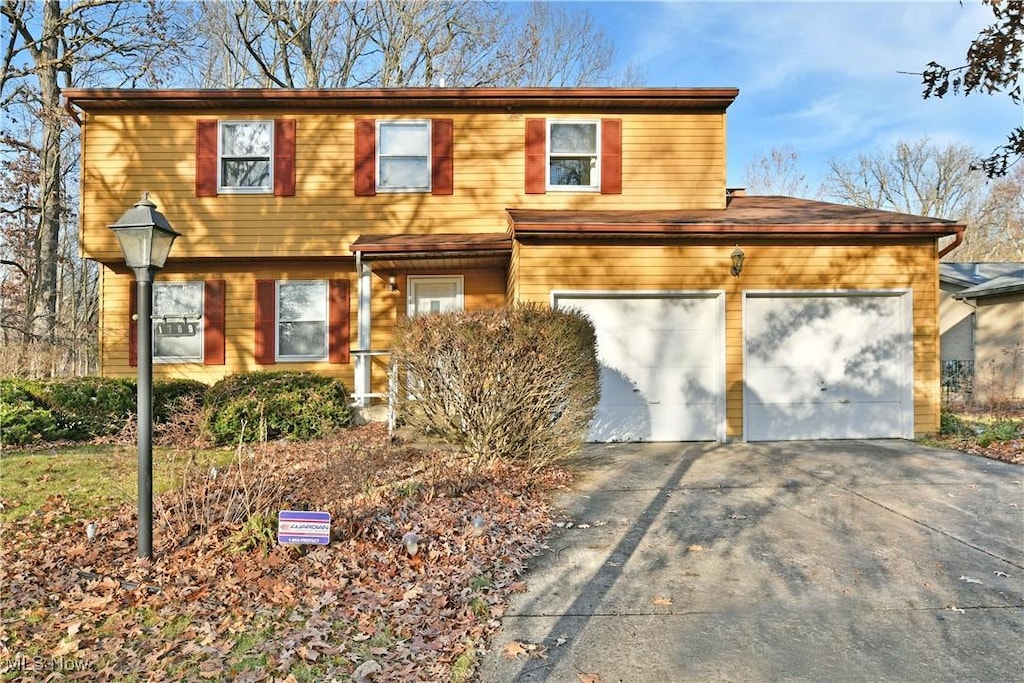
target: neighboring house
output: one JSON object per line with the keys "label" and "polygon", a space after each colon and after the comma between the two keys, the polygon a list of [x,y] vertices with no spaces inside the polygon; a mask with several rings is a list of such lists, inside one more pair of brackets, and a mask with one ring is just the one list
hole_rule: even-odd
{"label": "neighboring house", "polygon": [[[155,338],[156,377],[187,376],[211,382],[237,370],[312,370],[344,379],[363,403],[387,394],[388,346],[398,316],[534,302],[583,309],[595,323],[602,366],[602,396],[591,440],[689,440],[914,437],[939,427],[938,238],[963,232],[955,222],[782,197],[750,197],[726,189],[726,111],[739,92],[734,89],[441,89],[378,90],[66,91],[70,111],[80,112],[83,132],[81,251],[101,264],[100,370],[111,377],[133,375],[131,279],[109,227],[146,191],[181,235],[156,283],[155,317],[178,316],[199,325],[197,337]],[[731,255],[737,248],[745,254],[742,272],[733,276]]]}
{"label": "neighboring house", "polygon": [[1024,262],[968,263],[948,262],[940,264],[940,350],[943,367],[942,386],[949,399],[986,402],[1024,399]]}

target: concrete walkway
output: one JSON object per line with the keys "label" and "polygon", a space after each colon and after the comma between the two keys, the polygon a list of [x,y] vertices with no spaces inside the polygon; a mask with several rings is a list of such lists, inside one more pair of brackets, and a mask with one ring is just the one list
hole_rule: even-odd
{"label": "concrete walkway", "polygon": [[[669,681],[1024,681],[1024,468],[904,441],[846,441],[739,444],[620,444],[588,446],[576,465],[581,472],[574,489],[557,502],[572,526],[555,530],[546,553],[535,559],[527,576],[528,592],[518,595],[502,619],[502,629],[481,664],[480,681],[654,682]],[[507,658],[504,648],[514,641],[539,645],[531,657]]]}

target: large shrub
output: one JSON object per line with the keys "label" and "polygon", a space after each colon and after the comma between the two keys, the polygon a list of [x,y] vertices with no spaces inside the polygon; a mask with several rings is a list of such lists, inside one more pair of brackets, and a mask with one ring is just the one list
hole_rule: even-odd
{"label": "large shrub", "polygon": [[55,417],[36,396],[41,391],[41,383],[17,379],[1,379],[0,384],[0,444],[7,446],[15,445],[20,446],[58,439],[61,435]]}
{"label": "large shrub", "polygon": [[190,410],[194,407],[203,407],[205,400],[205,395],[210,387],[204,383],[196,380],[182,379],[169,379],[165,380],[155,380],[153,387],[153,414],[154,422],[161,423],[170,421],[178,411],[186,409]]}
{"label": "large shrub", "polygon": [[479,460],[512,459],[537,468],[574,452],[582,444],[599,397],[599,369],[594,328],[588,318],[580,312],[552,310],[538,305],[522,305],[505,310],[437,314],[404,319],[397,324],[393,355],[397,376],[399,416],[406,425],[438,437]]}
{"label": "large shrub", "polygon": [[206,393],[206,413],[204,419],[204,429],[216,444],[279,438],[306,439],[323,435],[350,424],[351,412],[348,393],[343,383],[335,379],[308,372],[281,371],[277,372],[247,372],[230,375],[212,386]]}
{"label": "large shrub", "polygon": [[117,435],[136,412],[137,397],[135,381],[128,379],[118,379],[93,376],[47,380],[42,385],[37,398],[50,410],[64,438],[82,440],[100,436]]}

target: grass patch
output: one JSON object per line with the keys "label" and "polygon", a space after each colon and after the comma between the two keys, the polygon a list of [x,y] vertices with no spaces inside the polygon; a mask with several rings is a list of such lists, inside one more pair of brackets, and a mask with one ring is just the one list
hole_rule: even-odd
{"label": "grass patch", "polygon": [[[49,497],[62,494],[73,514],[50,520],[58,525],[72,523],[81,519],[93,519],[115,510],[122,504],[137,501],[137,448],[121,445],[72,445],[52,448],[46,451],[34,450],[6,450],[0,457],[0,520],[7,522],[23,518],[42,507]],[[153,456],[154,478],[154,493],[158,494],[179,485],[186,463],[180,452],[167,448],[154,448]],[[222,467],[231,461],[232,453],[228,451],[200,451],[189,455],[204,465],[204,472],[210,466]]]}

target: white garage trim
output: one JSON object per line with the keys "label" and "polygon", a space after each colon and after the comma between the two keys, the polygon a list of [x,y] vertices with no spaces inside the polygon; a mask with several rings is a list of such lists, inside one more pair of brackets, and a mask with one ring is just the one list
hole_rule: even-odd
{"label": "white garage trim", "polygon": [[723,291],[653,290],[552,290],[550,296],[551,308],[578,308],[590,316],[595,325],[601,369],[602,396],[589,436],[590,441],[725,441],[725,296]]}
{"label": "white garage trim", "polygon": [[743,434],[747,441],[801,439],[914,438],[913,366],[913,297],[910,289],[875,290],[756,290],[743,292]]}

